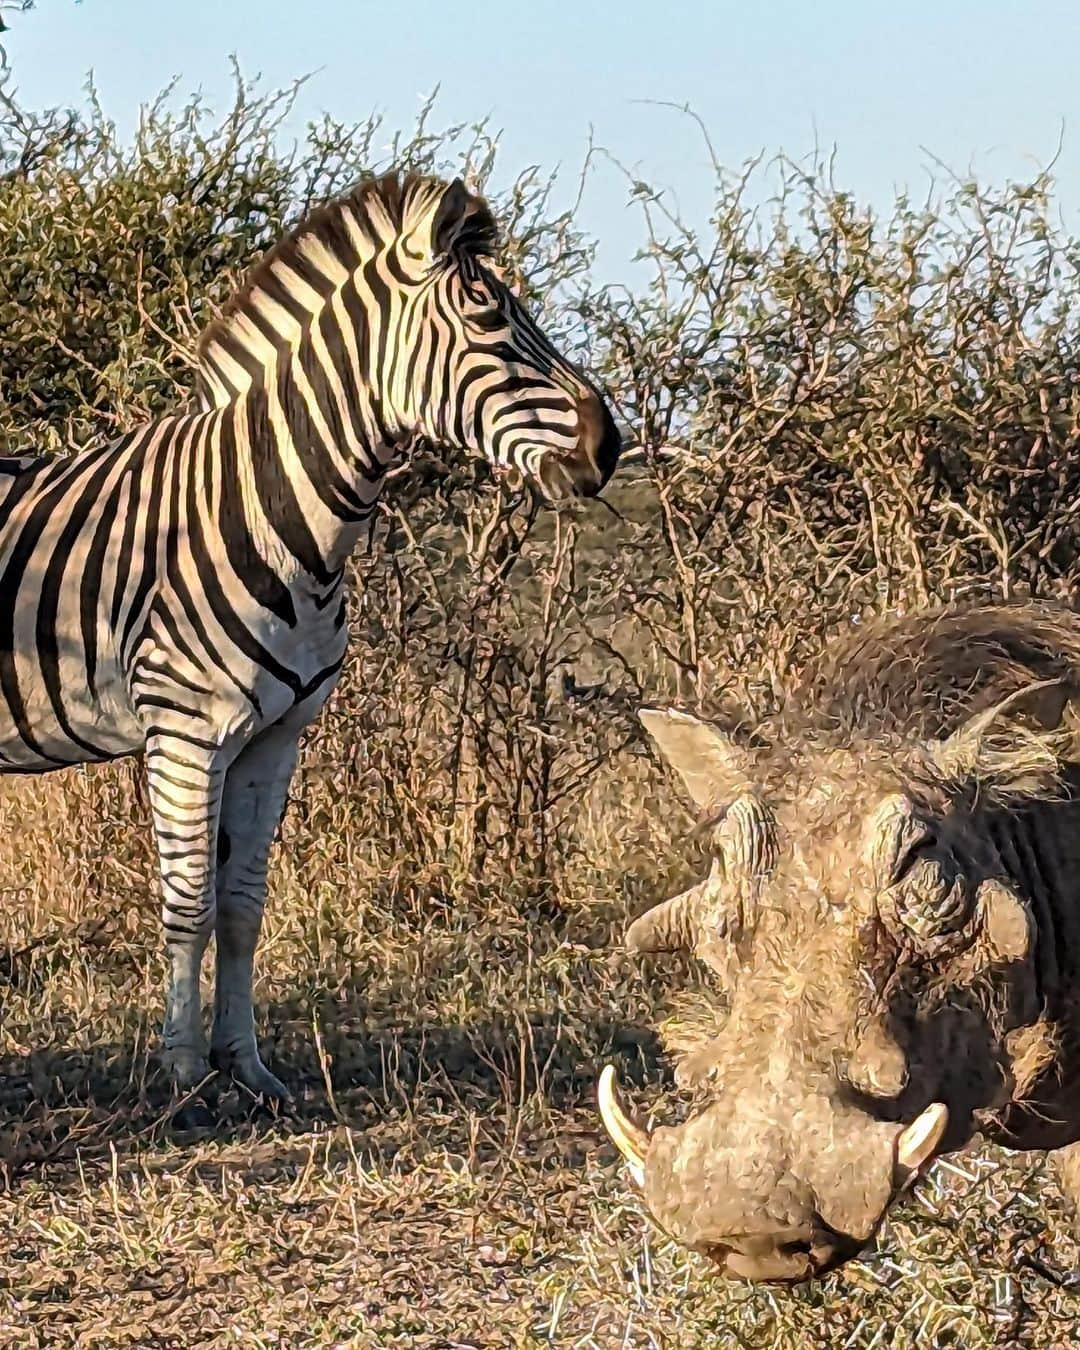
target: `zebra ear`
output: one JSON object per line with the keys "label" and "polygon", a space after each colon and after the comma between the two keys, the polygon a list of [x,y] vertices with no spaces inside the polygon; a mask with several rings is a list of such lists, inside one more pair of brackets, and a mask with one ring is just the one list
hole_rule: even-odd
{"label": "zebra ear", "polygon": [[475,202],[461,178],[456,178],[445,190],[433,217],[431,231],[431,249],[433,257],[443,256],[451,250],[464,228]]}
{"label": "zebra ear", "polygon": [[470,191],[461,178],[456,178],[443,192],[432,218],[430,239],[432,261],[444,257],[453,250],[466,251],[490,257],[496,245],[497,231],[488,205],[484,198]]}

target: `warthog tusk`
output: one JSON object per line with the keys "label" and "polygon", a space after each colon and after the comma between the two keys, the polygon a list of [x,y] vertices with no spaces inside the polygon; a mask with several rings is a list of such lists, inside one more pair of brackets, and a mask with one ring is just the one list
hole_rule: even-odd
{"label": "warthog tusk", "polygon": [[650,1141],[648,1132],[637,1125],[626,1115],[618,1099],[614,1066],[608,1064],[601,1072],[597,1092],[598,1104],[603,1123],[610,1137],[624,1158],[635,1181],[640,1188],[644,1182],[644,1164]]}
{"label": "warthog tusk", "polygon": [[898,1138],[896,1160],[901,1188],[914,1182],[920,1171],[933,1156],[947,1127],[949,1115],[947,1106],[939,1101],[927,1107],[918,1118],[904,1129]]}

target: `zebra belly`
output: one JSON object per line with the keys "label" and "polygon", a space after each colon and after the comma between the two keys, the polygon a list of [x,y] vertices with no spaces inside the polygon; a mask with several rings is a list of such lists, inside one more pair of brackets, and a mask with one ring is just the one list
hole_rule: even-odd
{"label": "zebra belly", "polygon": [[17,708],[0,698],[0,772],[40,772],[72,764],[107,760],[140,750],[146,737],[119,681],[106,680],[92,693],[84,686],[66,684],[57,708],[41,680],[20,682],[20,702]]}
{"label": "zebra belly", "polygon": [[128,564],[130,555],[111,526],[122,519],[131,446],[120,442],[72,457],[8,464],[0,472],[0,772],[43,771],[74,763],[108,759],[137,750],[144,741],[119,664],[109,614],[120,563]]}
{"label": "zebra belly", "polygon": [[327,692],[345,649],[339,575],[328,590],[293,583],[295,559],[272,552],[260,555],[253,535],[244,548],[230,549],[219,532],[221,503],[208,487],[216,479],[194,452],[190,425],[178,437],[167,418],[140,437],[60,462],[13,472],[6,496],[0,490],[0,772],[36,771],[115,757],[141,749],[148,735],[195,735],[218,746],[227,759],[268,725],[313,713]]}

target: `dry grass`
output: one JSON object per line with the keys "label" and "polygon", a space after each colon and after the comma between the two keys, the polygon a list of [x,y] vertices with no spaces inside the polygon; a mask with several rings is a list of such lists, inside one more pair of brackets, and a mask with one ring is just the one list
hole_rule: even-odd
{"label": "dry grass", "polygon": [[161,962],[151,892],[149,839],[131,765],[0,784],[0,874],[5,888],[0,1146],[6,1184],[0,1199],[0,1342],[13,1345],[359,1345],[806,1346],[1071,1344],[1080,1301],[1067,1287],[1078,1253],[1044,1160],[982,1153],[943,1164],[894,1220],[877,1253],[820,1284],[789,1292],[714,1282],[702,1261],[668,1245],[650,1229],[595,1125],[592,1084],[602,1060],[615,1055],[661,1111],[676,1107],[651,1027],[664,1006],[664,982],[620,954],[614,940],[627,912],[673,881],[645,863],[670,858],[672,801],[640,760],[587,794],[577,824],[590,849],[570,867],[558,904],[542,904],[514,886],[458,882],[436,901],[434,879],[375,872],[351,826],[364,812],[309,768],[278,854],[258,991],[268,1051],[300,1095],[296,1109],[278,1120],[254,1114],[233,1090],[222,1093],[219,1122],[181,1128],[151,1054],[161,1002]]}

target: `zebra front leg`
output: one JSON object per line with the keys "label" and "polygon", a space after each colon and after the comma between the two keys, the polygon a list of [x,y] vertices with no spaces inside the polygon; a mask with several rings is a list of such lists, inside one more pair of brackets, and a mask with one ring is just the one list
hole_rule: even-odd
{"label": "zebra front leg", "polygon": [[255,1032],[252,997],[253,969],[266,895],[266,881],[269,852],[285,803],[297,756],[296,732],[273,726],[244,749],[228,771],[224,785],[219,837],[216,936],[216,990],[211,1055],[214,1065],[228,1072],[257,1096],[287,1101],[289,1091],[261,1062]]}
{"label": "zebra front leg", "polygon": [[196,1086],[209,1073],[202,1025],[200,983],[201,963],[215,920],[215,857],[221,794],[225,765],[220,753],[179,736],[157,733],[146,741],[146,775],[159,859],[163,922],[170,968],[163,1033],[164,1059],[177,1085],[184,1090]]}

